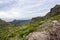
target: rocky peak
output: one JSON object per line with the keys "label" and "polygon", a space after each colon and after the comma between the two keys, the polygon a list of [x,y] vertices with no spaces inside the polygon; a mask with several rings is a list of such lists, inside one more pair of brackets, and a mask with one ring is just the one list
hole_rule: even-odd
{"label": "rocky peak", "polygon": [[58,5],[54,6],[53,8],[51,8],[50,12],[49,12],[45,15],[45,19],[46,17],[47,19],[53,16],[60,15],[60,5]]}
{"label": "rocky peak", "polygon": [[41,21],[45,19],[49,19],[51,17],[58,15],[60,15],[60,5],[58,5],[54,6],[53,8],[51,8],[50,12],[49,12],[43,17],[38,17],[32,18],[32,23],[35,23],[37,21]]}
{"label": "rocky peak", "polygon": [[60,12],[60,5],[56,5],[55,7],[51,8],[50,14],[51,13],[52,13],[56,15],[57,13],[57,16]]}

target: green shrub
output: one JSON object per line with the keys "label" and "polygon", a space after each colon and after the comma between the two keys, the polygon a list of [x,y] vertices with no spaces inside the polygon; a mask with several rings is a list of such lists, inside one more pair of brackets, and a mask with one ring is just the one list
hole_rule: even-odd
{"label": "green shrub", "polygon": [[59,20],[60,18],[60,16],[55,16],[50,18],[52,20]]}

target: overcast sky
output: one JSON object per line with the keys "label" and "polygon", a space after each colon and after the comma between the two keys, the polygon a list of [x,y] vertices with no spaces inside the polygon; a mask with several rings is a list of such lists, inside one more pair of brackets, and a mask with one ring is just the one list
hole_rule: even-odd
{"label": "overcast sky", "polygon": [[55,6],[56,4],[60,4],[60,0],[0,0],[0,18],[5,20],[9,20],[9,22],[11,18],[11,20],[14,19],[29,19],[33,17],[42,16],[43,16],[48,12],[49,12],[51,8]]}

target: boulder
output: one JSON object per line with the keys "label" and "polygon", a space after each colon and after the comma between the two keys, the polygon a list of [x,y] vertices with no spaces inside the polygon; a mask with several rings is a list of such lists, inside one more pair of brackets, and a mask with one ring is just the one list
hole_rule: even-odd
{"label": "boulder", "polygon": [[49,40],[49,34],[46,32],[32,32],[34,33],[30,33],[27,37],[27,40]]}

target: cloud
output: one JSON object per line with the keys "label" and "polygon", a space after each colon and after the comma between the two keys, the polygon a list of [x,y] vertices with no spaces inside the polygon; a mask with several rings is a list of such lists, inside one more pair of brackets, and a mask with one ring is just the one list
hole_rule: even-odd
{"label": "cloud", "polygon": [[13,19],[23,15],[21,13],[19,10],[12,8],[14,9],[12,9],[8,11],[1,11],[0,14],[0,18],[13,18]]}
{"label": "cloud", "polygon": [[0,0],[0,11],[4,11],[9,10],[15,6],[16,2],[17,1],[11,0]]}
{"label": "cloud", "polygon": [[0,18],[5,18],[5,20],[8,19],[24,19],[22,18],[27,19],[29,19],[33,17],[42,16],[43,16],[48,12],[49,12],[51,8],[57,4],[60,4],[60,0],[0,0]]}

